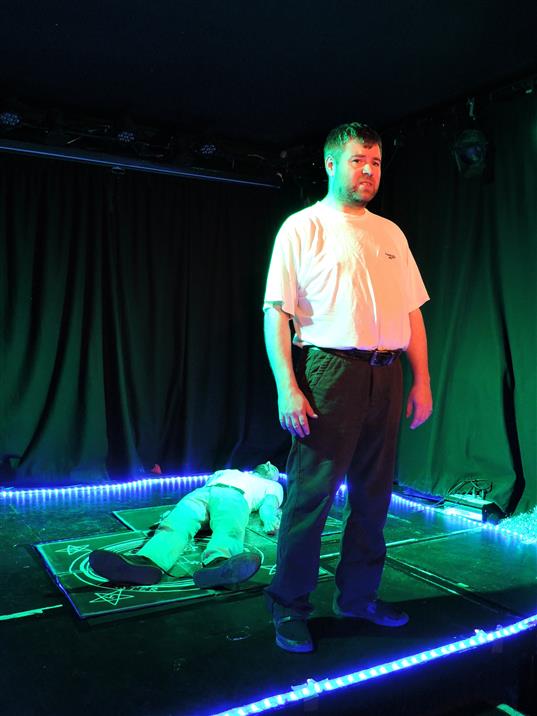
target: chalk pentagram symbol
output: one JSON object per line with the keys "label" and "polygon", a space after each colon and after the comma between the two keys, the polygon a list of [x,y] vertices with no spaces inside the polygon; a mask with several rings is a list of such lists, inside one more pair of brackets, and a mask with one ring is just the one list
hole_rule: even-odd
{"label": "chalk pentagram symbol", "polygon": [[69,545],[63,549],[56,550],[56,553],[61,553],[63,552],[70,556],[76,554],[86,552],[90,549],[90,545],[89,544],[85,545]]}
{"label": "chalk pentagram symbol", "polygon": [[108,592],[95,592],[96,599],[90,600],[90,603],[94,603],[102,601],[106,602],[113,606],[117,606],[119,602],[126,599],[131,599],[135,596],[131,594],[124,594],[126,588],[118,588]]}

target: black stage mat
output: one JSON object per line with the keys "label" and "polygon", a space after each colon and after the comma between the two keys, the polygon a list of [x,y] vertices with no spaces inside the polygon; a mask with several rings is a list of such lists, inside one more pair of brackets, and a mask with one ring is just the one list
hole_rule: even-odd
{"label": "black stage mat", "polygon": [[[410,505],[409,503],[392,501],[385,529],[385,537],[388,544],[395,545],[442,537],[449,534],[472,531],[476,528],[468,522],[444,515],[441,511],[432,511],[419,505]],[[149,533],[155,529],[161,519],[175,507],[169,504],[133,509],[117,510],[112,513],[119,521],[130,529]],[[328,518],[322,536],[322,541],[338,543],[341,535],[344,497],[336,500]],[[269,537],[263,533],[258,514],[254,512],[250,517],[248,529],[277,543],[277,536]]]}
{"label": "black stage mat", "polygon": [[[174,506],[166,505],[114,511],[113,513],[116,518],[131,530],[141,531],[149,533],[153,531],[164,517],[171,512]],[[256,533],[265,538],[275,543],[277,542],[277,536],[268,536],[263,531],[258,513],[251,513],[247,531]],[[340,535],[341,531],[341,519],[336,516],[329,516],[323,531],[323,538],[328,538],[334,535]]]}
{"label": "black stage mat", "polygon": [[470,532],[476,529],[475,525],[466,520],[446,515],[440,510],[432,510],[431,508],[394,499],[391,503],[384,534],[387,543],[394,546],[400,544],[415,542],[440,538],[449,534]]}
{"label": "black stage mat", "polygon": [[[166,575],[158,585],[146,586],[114,586],[94,573],[88,562],[89,553],[95,549],[104,548],[119,552],[136,551],[174,505],[157,505],[135,509],[118,510],[111,513],[130,531],[102,534],[37,544],[36,547],[54,580],[66,595],[80,618],[88,618],[189,601],[221,594],[223,590],[198,590],[192,580],[192,574],[199,566],[200,556],[208,541],[207,533],[201,533],[185,551],[174,567],[170,576]],[[430,546],[434,545],[434,554],[447,548],[441,546],[454,527],[460,526],[443,515],[392,502],[385,531],[388,547],[397,548],[396,555],[405,558],[407,553],[400,550],[414,548],[419,563],[423,566],[423,553],[432,554]],[[250,518],[244,549],[257,552],[262,560],[262,567],[254,577],[240,587],[240,591],[258,591],[270,582],[275,566],[277,537],[264,535],[258,516],[255,512]],[[324,530],[322,540],[320,578],[327,578],[334,570],[338,558],[341,527],[341,502],[335,504]],[[473,534],[476,530],[470,526],[457,531],[451,538]],[[424,549],[425,540],[429,545]]]}
{"label": "black stage mat", "polygon": [[535,614],[537,605],[537,544],[527,544],[493,529],[476,528],[465,533],[454,534],[422,544],[404,544],[393,548],[389,553],[394,562],[425,573],[428,578],[432,577],[452,583],[456,587],[473,593],[518,615],[525,617]]}
{"label": "black stage mat", "polygon": [[166,576],[158,585],[144,586],[113,586],[92,571],[88,559],[90,552],[96,549],[109,549],[116,552],[128,553],[139,548],[145,539],[145,533],[131,531],[123,533],[119,533],[37,544],[36,548],[43,559],[48,570],[60,588],[66,595],[79,617],[85,618],[149,607],[198,598],[210,595],[210,591],[197,589],[187,572],[178,568],[174,577]]}
{"label": "black stage mat", "polygon": [[[471,523],[466,519],[444,514],[441,509],[433,509],[428,505],[413,503],[394,494],[390,506],[384,533],[385,538],[387,543],[392,545],[408,543],[438,538],[449,534],[469,532],[476,529],[476,525]],[[341,520],[343,516],[345,497],[339,494],[329,514],[334,518]]]}
{"label": "black stage mat", "polygon": [[[89,564],[88,558],[91,551],[98,549],[108,549],[115,552],[128,553],[137,550],[147,537],[146,531],[133,531],[43,543],[35,545],[49,572],[59,587],[64,592],[80,618],[88,618],[121,613],[143,608],[163,606],[222,594],[222,590],[200,590],[194,585],[191,574],[199,567],[200,557],[208,541],[207,537],[197,537],[174,566],[171,575],[165,575],[157,585],[145,586],[115,586],[94,573]],[[272,539],[248,528],[245,541],[245,550],[258,553],[262,561],[261,569],[252,579],[233,590],[225,590],[228,594],[235,591],[251,591],[256,593],[270,583],[274,570],[276,555],[276,544]],[[330,577],[330,573],[321,568],[319,572],[320,578]]]}

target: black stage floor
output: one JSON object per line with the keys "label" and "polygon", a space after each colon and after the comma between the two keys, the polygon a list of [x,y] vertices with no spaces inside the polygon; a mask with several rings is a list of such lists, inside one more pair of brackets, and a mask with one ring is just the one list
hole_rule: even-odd
{"label": "black stage floor", "polygon": [[90,714],[122,716],[243,716],[256,713],[383,714],[405,715],[506,713],[494,708],[505,703],[525,714],[535,713],[535,679],[537,619],[537,545],[525,544],[493,527],[488,529],[394,495],[386,529],[388,556],[381,592],[382,598],[399,603],[412,617],[408,626],[392,630],[357,621],[334,619],[331,610],[334,570],[337,559],[341,503],[336,504],[323,540],[320,583],[314,595],[316,610],[310,623],[317,647],[311,655],[288,654],[277,648],[262,593],[274,564],[274,541],[263,536],[254,517],[249,528],[246,548],[258,550],[265,562],[259,574],[242,590],[197,592],[190,577],[200,546],[194,546],[174,575],[156,590],[116,589],[93,574],[86,558],[95,545],[106,544],[120,550],[137,546],[165,508],[173,505],[196,481],[150,481],[135,485],[49,491],[0,491],[2,568],[4,586],[1,593],[2,649],[0,712],[3,716],[67,716],[82,710]]}

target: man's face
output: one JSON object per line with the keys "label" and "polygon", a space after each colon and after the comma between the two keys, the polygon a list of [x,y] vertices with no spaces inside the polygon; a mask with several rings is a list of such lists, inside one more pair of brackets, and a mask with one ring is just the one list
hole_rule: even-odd
{"label": "man's face", "polygon": [[357,140],[351,140],[345,144],[338,154],[334,152],[334,156],[328,155],[325,163],[327,172],[330,178],[330,192],[337,201],[347,206],[364,206],[373,199],[379,188],[381,173],[381,150],[377,144],[368,146]]}

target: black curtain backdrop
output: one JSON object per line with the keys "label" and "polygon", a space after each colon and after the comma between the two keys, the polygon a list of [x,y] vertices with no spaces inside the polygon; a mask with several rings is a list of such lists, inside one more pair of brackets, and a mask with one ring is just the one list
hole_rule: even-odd
{"label": "black curtain backdrop", "polygon": [[[532,94],[486,105],[478,111],[477,125],[490,141],[485,175],[466,180],[459,173],[450,147],[456,133],[438,125],[407,131],[403,146],[398,149],[383,174],[382,213],[398,222],[407,234],[432,299],[423,310],[428,327],[432,381],[435,403],[434,414],[430,422],[414,432],[402,428],[399,458],[399,482],[429,494],[444,495],[459,482],[476,479],[492,483],[491,497],[502,509],[524,511],[537,504],[537,390],[536,386],[537,280],[537,98]],[[460,130],[473,125],[470,121],[460,123]]]}
{"label": "black curtain backdrop", "polygon": [[[246,467],[270,458],[283,469],[288,442],[278,426],[275,393],[263,346],[261,302],[274,234],[284,216],[300,207],[298,201],[276,190],[110,171],[49,160],[3,157],[0,163],[0,327],[1,331],[0,436],[2,479],[18,484],[53,484],[87,482],[135,476],[159,463],[166,472],[201,472],[229,466]],[[444,495],[462,480],[480,479],[492,483],[491,497],[505,510],[526,510],[537,504],[536,373],[537,98],[531,95],[484,107],[478,119],[490,142],[487,175],[467,181],[459,175],[450,148],[454,132],[437,126],[406,131],[406,143],[391,157],[386,146],[383,189],[374,209],[399,223],[408,237],[433,300],[423,310],[428,326],[435,412],[429,423],[412,433],[405,423],[401,435],[398,480],[428,494]]]}
{"label": "black curtain backdrop", "polygon": [[247,466],[271,458],[282,464],[285,452],[262,335],[262,300],[266,271],[275,232],[288,208],[280,190],[179,179],[145,174],[117,174],[108,170],[44,160],[4,157],[1,162],[0,191],[1,330],[0,445],[3,476],[19,484],[77,483],[129,477],[151,469],[156,462],[166,471],[201,472],[228,466]]}

